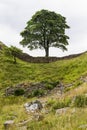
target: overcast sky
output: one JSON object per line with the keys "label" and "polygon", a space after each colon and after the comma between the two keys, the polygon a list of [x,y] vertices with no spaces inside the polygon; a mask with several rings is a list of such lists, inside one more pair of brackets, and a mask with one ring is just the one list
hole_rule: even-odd
{"label": "overcast sky", "polygon": [[[68,50],[67,52],[63,52],[59,49],[51,48],[50,51],[50,56],[62,56],[70,54],[82,52],[87,50],[87,0],[0,0],[0,41],[1,41],[7,45],[9,46],[12,45],[19,47],[22,49],[22,46],[18,45],[21,40],[20,32],[23,31],[26,25],[26,22],[29,21],[33,14],[35,14],[36,11],[43,9],[47,9],[51,11],[54,11],[62,15],[67,18],[66,19],[67,23],[70,27],[66,33],[70,38],[69,43]],[[44,51],[37,50],[33,51],[30,51],[26,48],[23,49],[23,50],[33,56],[40,56],[44,55]]]}

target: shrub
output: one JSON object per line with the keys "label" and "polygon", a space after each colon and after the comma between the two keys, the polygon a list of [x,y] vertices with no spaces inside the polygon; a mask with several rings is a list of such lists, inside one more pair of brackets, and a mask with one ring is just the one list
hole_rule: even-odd
{"label": "shrub", "polygon": [[87,97],[84,95],[79,95],[75,97],[74,104],[75,107],[85,107],[87,104]]}
{"label": "shrub", "polygon": [[16,96],[24,95],[25,92],[24,89],[16,89],[14,93],[15,97]]}
{"label": "shrub", "polygon": [[46,89],[51,90],[56,87],[59,83],[59,81],[55,82],[47,82],[45,83]]}
{"label": "shrub", "polygon": [[52,90],[54,88],[51,84],[47,84],[46,87],[47,90]]}
{"label": "shrub", "polygon": [[44,95],[45,91],[41,89],[37,89],[32,92],[32,97],[36,96],[40,96]]}

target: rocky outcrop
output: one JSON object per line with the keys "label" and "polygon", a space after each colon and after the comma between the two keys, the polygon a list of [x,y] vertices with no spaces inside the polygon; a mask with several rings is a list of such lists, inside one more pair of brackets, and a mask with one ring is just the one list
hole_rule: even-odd
{"label": "rocky outcrop", "polygon": [[[51,90],[56,87],[58,88],[59,87],[57,83],[54,83],[55,84],[57,85],[54,85],[52,89],[48,88],[47,88],[47,84],[43,83],[44,82],[39,82],[37,83],[24,83],[18,84],[14,86],[9,86],[11,87],[6,88],[5,93],[6,96],[13,95],[17,96],[24,95],[26,97],[30,97],[39,96],[39,97],[47,94],[50,93]],[[51,84],[53,84],[51,83],[48,84],[48,85]]]}
{"label": "rocky outcrop", "polygon": [[38,100],[35,101],[27,103],[24,104],[24,106],[27,112],[34,112],[42,109],[43,108],[42,103]]}
{"label": "rocky outcrop", "polygon": [[44,91],[45,89],[45,85],[42,83],[22,83],[20,84],[16,84],[18,85],[8,87],[5,92],[6,97],[7,96],[11,95],[15,95],[16,94],[15,91],[16,93],[18,89],[19,92],[19,94],[22,89],[24,91],[23,95],[27,97],[29,96],[33,96],[31,95],[34,94],[38,89],[38,92],[42,90]]}

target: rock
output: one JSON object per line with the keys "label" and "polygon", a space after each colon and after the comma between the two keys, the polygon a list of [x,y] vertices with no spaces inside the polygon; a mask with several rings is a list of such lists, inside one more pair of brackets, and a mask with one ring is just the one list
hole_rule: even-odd
{"label": "rock", "polygon": [[81,125],[80,124],[79,129],[86,129],[87,128],[87,124],[83,124],[85,125]]}
{"label": "rock", "polygon": [[7,120],[4,124],[4,126],[5,130],[8,130],[10,126],[11,127],[14,123],[14,120]]}
{"label": "rock", "polygon": [[68,107],[64,108],[58,109],[56,111],[56,114],[65,114],[67,112],[68,108]]}
{"label": "rock", "polygon": [[43,107],[41,102],[37,100],[36,101],[24,104],[24,106],[27,112],[34,112],[38,110],[41,110]]}
{"label": "rock", "polygon": [[84,82],[87,82],[87,77],[81,77],[80,80]]}

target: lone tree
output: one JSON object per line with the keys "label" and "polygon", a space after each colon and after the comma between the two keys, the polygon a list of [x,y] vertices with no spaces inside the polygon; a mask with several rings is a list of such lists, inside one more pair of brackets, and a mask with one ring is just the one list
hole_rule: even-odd
{"label": "lone tree", "polygon": [[69,27],[66,23],[66,18],[57,13],[46,10],[42,10],[37,12],[36,11],[35,15],[32,16],[31,21],[30,19],[27,23],[27,26],[25,28],[23,32],[21,32],[21,37],[22,35],[23,39],[20,43],[21,45],[26,46],[31,50],[39,48],[41,49],[45,49],[46,55],[47,58],[49,55],[49,48],[52,47],[56,47],[61,49],[64,50],[62,51],[67,50],[66,45],[68,45],[68,41],[69,37],[66,35],[65,34],[65,29],[68,29]]}
{"label": "lone tree", "polygon": [[16,60],[16,59],[18,56],[18,54],[19,56],[22,52],[23,51],[18,48],[14,46],[9,46],[11,47],[7,47],[4,49],[4,53],[8,56],[13,57],[13,63],[17,64],[15,63],[17,63]]}

